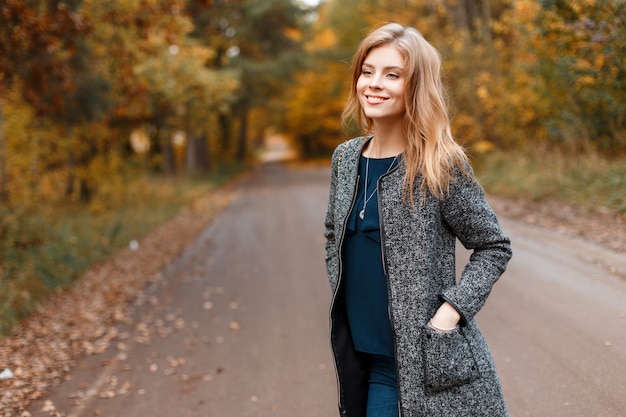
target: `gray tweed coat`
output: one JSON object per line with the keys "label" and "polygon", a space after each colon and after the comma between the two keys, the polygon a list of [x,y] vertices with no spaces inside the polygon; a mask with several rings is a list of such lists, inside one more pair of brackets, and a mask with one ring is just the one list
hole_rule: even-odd
{"label": "gray tweed coat", "polygon": [[[483,190],[471,175],[467,177],[458,172],[447,197],[440,200],[427,193],[424,200],[419,188],[420,178],[416,181],[415,207],[402,203],[401,190],[405,167],[402,163],[379,180],[377,197],[379,206],[383,262],[388,282],[388,294],[398,374],[400,409],[401,417],[499,417],[508,415],[492,357],[474,318],[485,302],[493,285],[503,273],[512,254],[509,239],[504,235],[492,210],[485,200]],[[362,356],[355,352],[348,327],[341,281],[342,270],[341,257],[346,221],[355,199],[359,157],[369,137],[351,139],[340,145],[333,154],[330,194],[325,223],[327,273],[333,293],[331,309],[331,342],[337,373],[340,416],[363,417],[367,393],[367,373]],[[427,323],[444,300],[450,302],[462,316],[460,326],[448,333],[439,333],[427,327]],[[457,282],[455,269],[455,239],[474,252]]]}

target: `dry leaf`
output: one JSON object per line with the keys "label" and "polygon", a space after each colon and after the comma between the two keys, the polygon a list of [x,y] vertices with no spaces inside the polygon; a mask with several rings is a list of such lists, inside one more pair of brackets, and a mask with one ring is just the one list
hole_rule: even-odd
{"label": "dry leaf", "polygon": [[[183,210],[172,220],[158,227],[142,240],[132,244],[134,251],[129,248],[122,249],[107,261],[94,266],[82,276],[70,290],[60,292],[39,308],[38,312],[22,322],[12,335],[0,340],[0,364],[11,369],[13,378],[0,381],[0,416],[29,416],[23,412],[34,399],[44,396],[51,387],[64,380],[74,364],[86,356],[104,352],[112,343],[123,353],[125,345],[118,342],[132,337],[135,342],[149,345],[155,333],[164,338],[174,330],[163,323],[155,329],[152,324],[131,322],[133,308],[146,304],[158,307],[161,303],[157,296],[146,294],[146,288],[160,284],[164,278],[162,272],[197,236],[230,201],[233,195],[230,188],[222,188],[206,195],[197,201],[188,210]],[[135,330],[133,336],[128,332],[120,332],[117,324],[130,325]],[[179,329],[185,327],[185,322],[173,315],[172,324]],[[45,412],[57,413],[53,403],[45,402]],[[223,288],[210,289],[207,295],[224,293]],[[125,392],[130,388],[123,386],[118,389]],[[112,395],[107,390],[104,395]],[[116,358],[123,360],[123,355]]]}

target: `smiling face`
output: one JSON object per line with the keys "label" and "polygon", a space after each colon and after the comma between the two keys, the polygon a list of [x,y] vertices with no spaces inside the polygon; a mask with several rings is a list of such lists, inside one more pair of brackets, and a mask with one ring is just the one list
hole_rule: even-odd
{"label": "smiling face", "polygon": [[363,62],[360,75],[356,84],[356,92],[360,103],[366,116],[375,123],[380,122],[389,123],[402,122],[405,112],[405,61],[396,47],[390,44],[386,44],[375,48],[370,51]]}

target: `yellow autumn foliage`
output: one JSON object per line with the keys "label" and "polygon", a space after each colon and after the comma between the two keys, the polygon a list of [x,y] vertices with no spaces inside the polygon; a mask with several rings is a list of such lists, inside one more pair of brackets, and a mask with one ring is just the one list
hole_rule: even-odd
{"label": "yellow autumn foliage", "polygon": [[[361,35],[387,21],[396,21],[417,27],[442,53],[444,78],[449,91],[455,136],[467,146],[485,152],[493,147],[506,148],[536,144],[582,149],[611,150],[610,155],[624,154],[626,123],[622,115],[626,104],[626,83],[623,70],[626,53],[626,14],[624,2],[616,1],[598,2],[579,0],[563,3],[543,3],[537,0],[509,0],[491,1],[486,9],[473,11],[464,0],[434,2],[423,0],[390,1],[384,3],[368,0],[352,8],[353,14],[367,23]],[[332,13],[344,13],[337,0],[328,0],[322,10],[317,36],[309,47],[316,55],[315,70],[302,78],[297,99],[289,101],[293,113],[302,115],[312,112],[297,107],[315,105],[306,101],[321,91],[329,95],[323,101],[338,117],[346,93],[327,88],[329,77],[349,77],[347,72],[328,71],[336,46],[330,39],[345,39],[344,27],[334,25]],[[294,136],[298,137],[303,127],[294,122],[292,126]],[[336,123],[336,143],[344,136]],[[304,127],[308,143],[312,132]],[[326,133],[320,140],[320,145],[328,141]],[[359,37],[354,40],[353,51],[358,41]],[[351,57],[345,54],[345,63]],[[335,85],[342,81],[333,79]]]}

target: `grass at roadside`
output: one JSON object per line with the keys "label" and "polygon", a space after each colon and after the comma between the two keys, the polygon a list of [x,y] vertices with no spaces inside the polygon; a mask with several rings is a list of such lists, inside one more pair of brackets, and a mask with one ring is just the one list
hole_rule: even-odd
{"label": "grass at roadside", "polygon": [[104,260],[116,251],[139,239],[155,227],[172,218],[181,208],[189,205],[216,186],[234,176],[238,172],[234,171],[210,178],[185,179],[181,178],[145,177],[129,181],[124,187],[107,191],[88,206],[73,204],[40,205],[24,208],[0,209],[0,252],[0,337],[7,333],[19,320],[36,311],[38,305],[52,293],[66,288],[91,266]]}
{"label": "grass at roadside", "polygon": [[582,155],[574,157],[568,157],[556,152],[541,152],[534,150],[520,150],[506,153],[497,151],[472,159],[477,175],[487,192],[496,195],[539,201],[547,199],[560,201],[593,210],[598,209],[608,210],[622,216],[626,215],[626,160],[609,160],[593,155]]}

